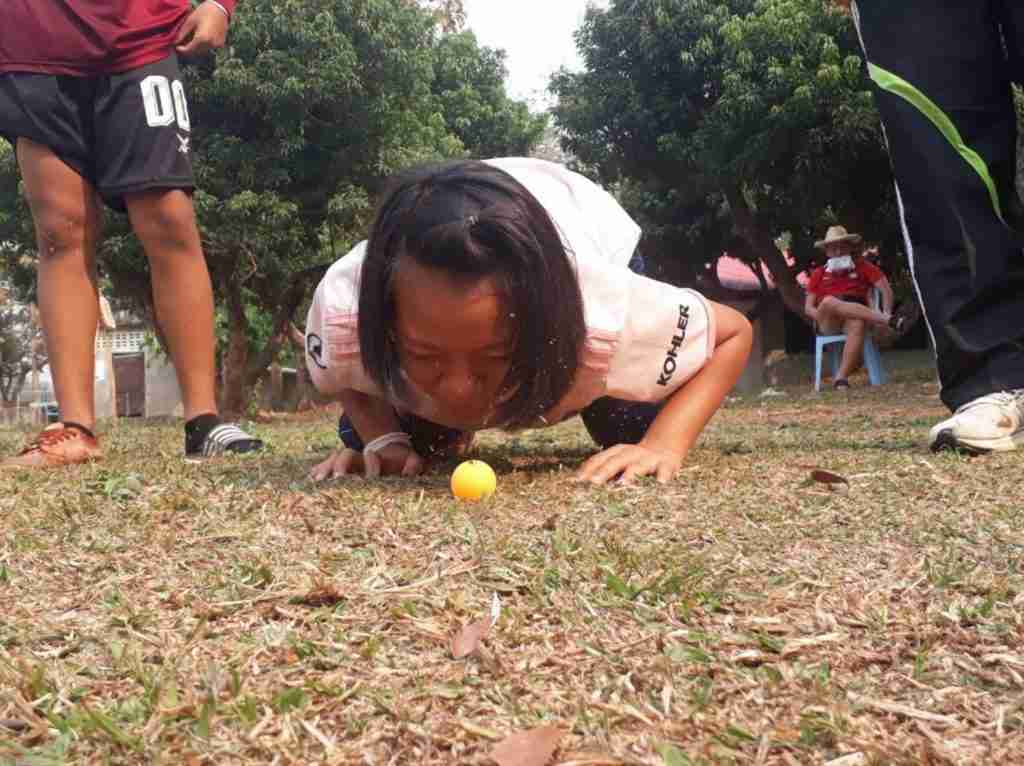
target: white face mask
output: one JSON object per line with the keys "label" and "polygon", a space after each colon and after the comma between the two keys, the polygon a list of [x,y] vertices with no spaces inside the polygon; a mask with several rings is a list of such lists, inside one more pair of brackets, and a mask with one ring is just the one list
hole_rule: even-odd
{"label": "white face mask", "polygon": [[826,264],[826,271],[833,273],[837,272],[850,271],[854,269],[854,264],[852,256],[847,255],[829,258]]}

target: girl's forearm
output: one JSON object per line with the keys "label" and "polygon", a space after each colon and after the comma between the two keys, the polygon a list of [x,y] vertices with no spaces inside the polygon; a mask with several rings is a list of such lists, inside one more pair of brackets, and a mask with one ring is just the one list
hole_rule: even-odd
{"label": "girl's forearm", "polygon": [[345,390],[338,396],[346,415],[351,421],[362,441],[367,444],[382,435],[402,430],[392,405],[383,399],[352,390]]}
{"label": "girl's forearm", "polygon": [[719,328],[717,345],[711,359],[699,372],[668,400],[650,427],[641,443],[649,448],[672,451],[685,457],[702,431],[741,376],[749,356],[752,344],[752,329],[750,323],[738,312],[723,306],[716,305],[716,318]]}

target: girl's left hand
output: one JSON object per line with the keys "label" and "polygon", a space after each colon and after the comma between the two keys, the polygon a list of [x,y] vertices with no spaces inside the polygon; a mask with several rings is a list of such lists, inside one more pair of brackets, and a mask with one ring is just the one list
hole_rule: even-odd
{"label": "girl's left hand", "polygon": [[587,460],[578,470],[576,478],[580,481],[588,481],[594,484],[603,484],[619,476],[619,483],[628,483],[638,477],[654,475],[659,483],[667,483],[677,474],[684,460],[684,455],[665,449],[645,446],[641,444],[620,444],[605,450]]}

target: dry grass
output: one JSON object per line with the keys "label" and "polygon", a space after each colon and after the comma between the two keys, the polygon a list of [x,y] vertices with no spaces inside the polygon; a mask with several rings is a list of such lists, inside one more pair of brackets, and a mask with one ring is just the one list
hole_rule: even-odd
{"label": "dry grass", "polygon": [[[570,471],[591,448],[578,424],[512,438],[487,437],[477,452],[499,471],[499,495],[480,505],[457,503],[446,490],[447,470],[413,482],[348,482],[315,488],[302,476],[333,440],[331,418],[258,426],[273,448],[264,458],[185,464],[177,427],[124,423],[107,435],[106,463],[48,476],[0,476],[0,763],[270,763],[411,764],[487,763],[495,742],[511,733],[551,723],[566,729],[553,761],[562,764],[987,764],[1024,762],[1024,593],[1020,456],[932,456],[922,446],[928,427],[941,413],[928,372],[910,366],[885,388],[815,396],[804,381],[780,397],[732,402],[715,420],[678,480],[667,487],[591,489],[569,483]],[[450,643],[460,627],[486,617],[497,593],[502,614],[475,655],[455,661]],[[846,477],[835,489],[808,479],[817,467]],[[12,449],[22,436],[0,432],[0,448]]]}

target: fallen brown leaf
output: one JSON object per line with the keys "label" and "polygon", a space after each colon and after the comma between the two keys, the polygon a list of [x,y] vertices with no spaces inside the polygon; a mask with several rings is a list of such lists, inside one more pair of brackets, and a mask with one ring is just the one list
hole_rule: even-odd
{"label": "fallen brown leaf", "polygon": [[476,652],[480,641],[488,635],[493,621],[488,617],[476,621],[465,626],[453,639],[451,648],[454,659],[462,659]]}
{"label": "fallen brown leaf", "polygon": [[333,585],[327,584],[318,584],[304,595],[297,599],[297,602],[306,606],[313,607],[333,606],[344,601],[346,597],[336,589]]}
{"label": "fallen brown leaf", "polygon": [[545,726],[514,734],[497,744],[489,755],[499,766],[544,766],[551,758],[561,738],[565,735],[565,731],[555,726]]}
{"label": "fallen brown leaf", "polygon": [[819,469],[814,469],[811,474],[811,478],[817,482],[830,485],[835,484],[849,484],[848,480],[842,476],[831,472]]}

